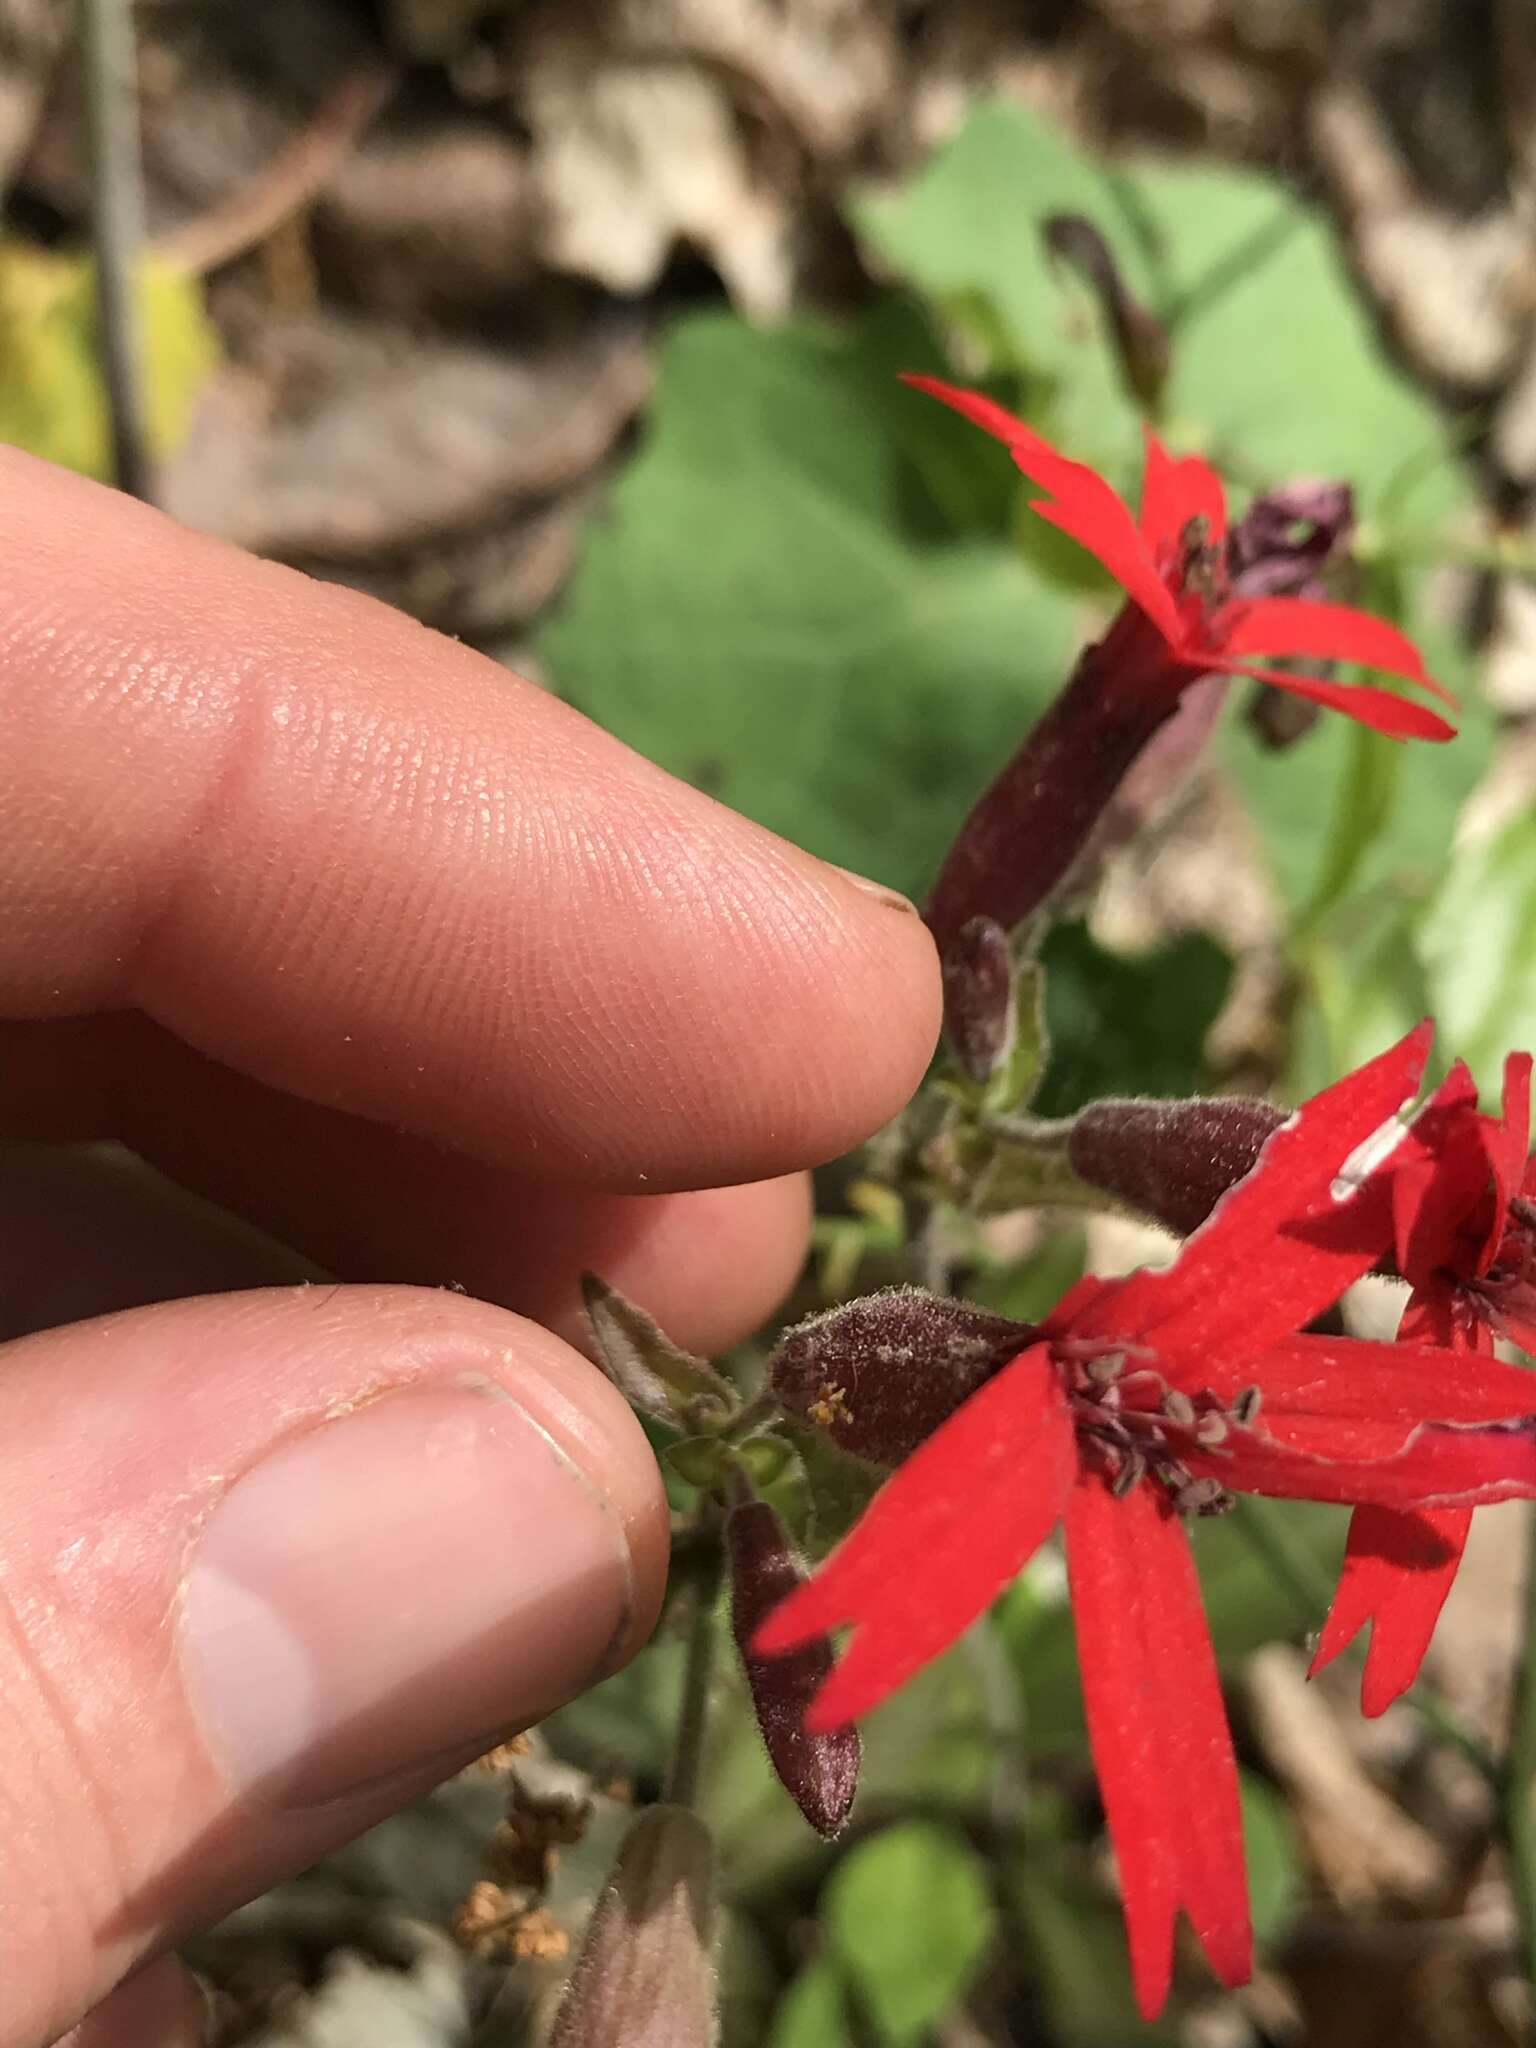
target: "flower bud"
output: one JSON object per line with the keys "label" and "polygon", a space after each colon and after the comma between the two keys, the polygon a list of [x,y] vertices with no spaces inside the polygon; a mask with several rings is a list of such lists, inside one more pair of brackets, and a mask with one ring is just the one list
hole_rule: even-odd
{"label": "flower bud", "polygon": [[1049,217],[1042,228],[1047,250],[1073,268],[1095,292],[1110,328],[1125,385],[1147,410],[1156,410],[1170,370],[1170,341],[1164,326],[1129,291],[1114,255],[1099,230],[1082,215],[1060,214]]}
{"label": "flower bud", "polygon": [[660,1803],[643,1811],[626,1834],[611,1876],[596,1905],[549,2040],[548,2048],[712,2048],[716,2039],[715,1978],[711,1957],[714,1849],[706,1826],[686,1808]]}
{"label": "flower bud", "polygon": [[768,1380],[784,1409],[822,1427],[840,1448],[881,1466],[894,1469],[987,1379],[1033,1342],[1033,1327],[970,1304],[941,1298],[908,1286],[880,1291],[809,1318],[784,1334],[767,1364]]}
{"label": "flower bud", "polygon": [[1075,1117],[1067,1140],[1068,1162],[1078,1176],[1183,1237],[1204,1222],[1223,1195],[1252,1169],[1265,1142],[1286,1120],[1286,1113],[1274,1105],[1254,1098],[1232,1097],[1182,1100],[1106,1099],[1090,1104]]}
{"label": "flower bud", "polygon": [[971,918],[956,935],[943,962],[946,1029],[951,1046],[962,1069],[975,1081],[982,1084],[1008,1059],[1016,1033],[1013,959],[1009,939],[1002,926],[987,916]]}
{"label": "flower bud", "polygon": [[585,1273],[581,1284],[598,1364],[634,1408],[676,1429],[724,1420],[738,1405],[735,1390],[712,1366],[672,1343],[647,1313],[592,1273]]}
{"label": "flower bud", "polygon": [[833,1668],[832,1650],[824,1637],[779,1657],[754,1656],[749,1646],[759,1626],[784,1597],[807,1577],[776,1511],[765,1501],[751,1500],[735,1506],[726,1523],[725,1538],[731,1590],[732,1624],[764,1744],[775,1772],[810,1825],[826,1839],[836,1835],[846,1821],[854,1799],[861,1758],[861,1740],[852,1725],[827,1733],[812,1733],[804,1726],[805,1711]]}

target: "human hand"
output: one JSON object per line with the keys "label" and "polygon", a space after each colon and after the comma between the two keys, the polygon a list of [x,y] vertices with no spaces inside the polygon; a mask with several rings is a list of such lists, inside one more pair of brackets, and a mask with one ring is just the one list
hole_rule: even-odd
{"label": "human hand", "polygon": [[[0,2048],[170,2048],[198,2038],[194,1991],[164,1946],[347,1838],[632,1655],[654,1620],[666,1564],[666,1508],[646,1442],[622,1401],[579,1356],[578,1271],[592,1265],[696,1349],[717,1349],[760,1321],[789,1284],[805,1246],[805,1165],[850,1146],[898,1108],[920,1076],[938,1025],[938,973],[918,918],[649,767],[559,702],[380,606],[187,534],[130,502],[6,450],[0,461],[0,1138],[0,1590]],[[194,1196],[67,1140],[118,1137]]]}

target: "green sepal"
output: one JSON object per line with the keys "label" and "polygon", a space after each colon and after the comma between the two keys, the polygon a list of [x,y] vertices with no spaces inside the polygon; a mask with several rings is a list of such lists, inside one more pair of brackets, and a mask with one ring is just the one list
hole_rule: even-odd
{"label": "green sepal", "polygon": [[740,1405],[736,1389],[708,1363],[676,1346],[645,1311],[589,1272],[582,1276],[582,1291],[600,1366],[634,1408],[669,1427],[694,1430],[728,1422]]}

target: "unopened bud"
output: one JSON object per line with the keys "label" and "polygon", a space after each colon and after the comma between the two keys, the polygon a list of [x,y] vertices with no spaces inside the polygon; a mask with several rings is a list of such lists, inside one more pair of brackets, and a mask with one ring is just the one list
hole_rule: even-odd
{"label": "unopened bud", "polygon": [[1033,1327],[968,1303],[943,1299],[912,1287],[886,1289],[811,1317],[784,1334],[766,1369],[772,1389],[786,1411],[819,1425],[843,1449],[887,1469],[897,1466],[979,1387],[1034,1340]]}
{"label": "unopened bud", "polygon": [[1251,1171],[1265,1142],[1286,1120],[1286,1112],[1269,1103],[1247,1097],[1184,1100],[1107,1099],[1091,1103],[1074,1118],[1067,1142],[1067,1158],[1075,1174],[1183,1237],[1204,1222],[1224,1194]]}
{"label": "unopened bud", "polygon": [[776,1511],[766,1502],[752,1499],[735,1507],[727,1521],[725,1536],[731,1588],[732,1625],[765,1748],[776,1773],[810,1825],[826,1839],[835,1836],[846,1822],[856,1790],[861,1757],[860,1738],[852,1725],[826,1733],[812,1733],[803,1725],[806,1709],[833,1669],[833,1654],[824,1637],[778,1657],[755,1656],[749,1647],[758,1628],[780,1601],[807,1577]]}
{"label": "unopened bud", "polygon": [[725,1419],[737,1405],[735,1390],[711,1365],[674,1345],[645,1311],[591,1273],[582,1275],[583,1294],[599,1364],[633,1407],[676,1428]]}
{"label": "unopened bud", "polygon": [[713,1909],[713,1848],[708,1830],[695,1815],[680,1806],[661,1804],[645,1809],[626,1834],[611,1876],[596,1905],[549,2041],[549,2048],[711,2048],[716,2039],[715,1976],[711,1956]]}
{"label": "unopened bud", "polygon": [[1131,294],[1115,257],[1099,230],[1082,215],[1062,214],[1051,216],[1044,224],[1044,240],[1051,253],[1070,265],[1095,292],[1110,328],[1125,384],[1146,409],[1155,411],[1167,381],[1170,365],[1170,342],[1164,326]]}
{"label": "unopened bud", "polygon": [[1008,1058],[1016,1033],[1013,960],[1007,932],[993,918],[978,916],[967,921],[947,948],[943,964],[946,1032],[960,1066],[975,1082],[985,1082]]}

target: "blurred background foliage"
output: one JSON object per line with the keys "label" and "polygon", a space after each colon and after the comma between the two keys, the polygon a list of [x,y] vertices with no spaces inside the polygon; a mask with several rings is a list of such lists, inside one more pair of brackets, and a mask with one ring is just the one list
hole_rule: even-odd
{"label": "blurred background foliage", "polygon": [[[1044,239],[1052,215],[1087,219],[1172,344],[1158,431],[1219,465],[1235,498],[1303,476],[1347,481],[1359,511],[1352,596],[1402,624],[1461,702],[1454,745],[1404,747],[1326,715],[1281,745],[1237,685],[1213,743],[1130,844],[1113,851],[1046,945],[1050,1114],[1100,1093],[1319,1087],[1430,1012],[1490,1092],[1506,1049],[1536,1043],[1536,815],[1533,811],[1536,310],[1517,90],[1533,33],[1512,0],[1032,0],[666,0],[158,0],[137,10],[148,240],[139,258],[156,497],[191,524],[386,598],[529,672],[667,768],[822,855],[921,896],[964,812],[1117,602],[1095,565],[1027,511],[1028,490],[998,446],[895,380],[907,368],[980,382],[1135,499],[1145,403],[1129,389],[1100,300]],[[855,1826],[832,1848],[812,1838],[769,1772],[730,1673],[705,1780],[730,1912],[723,1954],[725,2048],[958,2048],[1050,2044],[1515,2041],[1508,1926],[1488,1904],[1488,1793],[1403,1710],[1364,1730],[1340,1681],[1298,1705],[1300,1645],[1342,1541],[1335,1515],[1286,1509],[1279,1556],[1235,1521],[1200,1525],[1201,1576],[1237,1722],[1262,1973],[1252,1993],[1216,1996],[1194,1971],[1159,2028],[1137,2023],[1082,1724],[1060,1567],[1038,1564],[969,1639],[873,1718]],[[0,438],[101,477],[109,461],[96,354],[78,68],[62,0],[0,4]],[[475,1833],[448,1807],[395,1831],[199,1955],[227,1992],[229,2040],[317,2041],[329,1990],[310,1953],[322,1898],[357,1951],[358,1908],[443,1920],[439,1859],[473,1877]],[[546,1758],[644,1798],[661,1785],[681,1646],[665,1632],[637,1665],[547,1724]],[[1149,1242],[1096,1219],[1026,1215],[970,1245],[971,1292],[1018,1315],[1040,1311],[1082,1267],[1147,1257]],[[1496,1731],[1507,1695],[1512,1593],[1501,1540],[1468,1569],[1437,1681],[1479,1729]],[[828,1174],[815,1277],[891,1278],[906,1224],[845,1169]],[[528,2039],[558,1977],[558,1947],[516,1962],[476,2043]],[[385,2048],[465,2040],[487,1987],[465,1964],[459,2027],[402,2017]],[[574,1927],[601,1871],[574,1853],[564,1896]]]}

